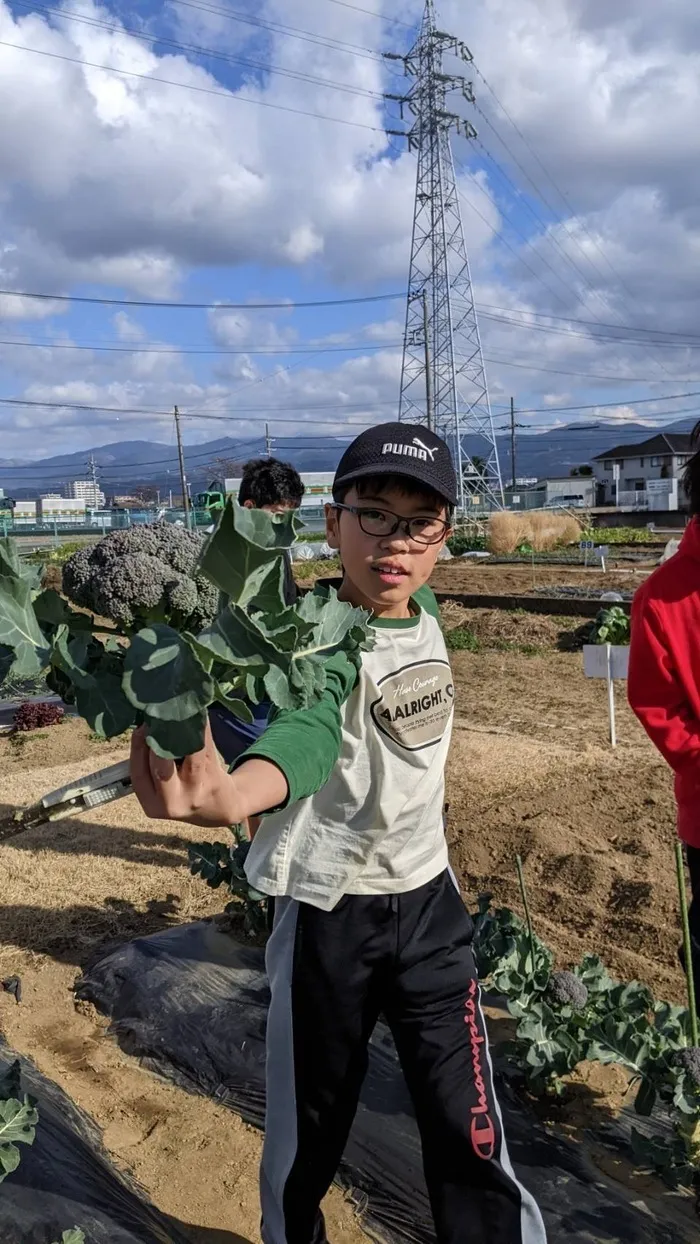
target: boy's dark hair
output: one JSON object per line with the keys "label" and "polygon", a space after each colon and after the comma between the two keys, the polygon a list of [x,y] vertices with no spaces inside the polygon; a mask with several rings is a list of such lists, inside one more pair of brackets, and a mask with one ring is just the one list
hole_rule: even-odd
{"label": "boy's dark hair", "polygon": [[333,499],[342,504],[351,488],[355,487],[359,497],[378,495],[390,489],[394,489],[405,496],[423,498],[431,505],[445,508],[447,520],[451,522],[455,509],[436,491],[409,476],[389,473],[378,473],[374,475],[366,475],[333,488]]}
{"label": "boy's dark hair", "polygon": [[250,500],[256,508],[277,504],[287,504],[296,508],[300,505],[305,489],[299,474],[292,465],[270,457],[251,460],[244,467],[237,502],[241,505]]}
{"label": "boy's dark hair", "polygon": [[691,433],[690,440],[691,448],[695,451],[686,466],[683,475],[683,481],[684,489],[689,500],[689,508],[692,516],[700,515],[700,422],[697,422]]}

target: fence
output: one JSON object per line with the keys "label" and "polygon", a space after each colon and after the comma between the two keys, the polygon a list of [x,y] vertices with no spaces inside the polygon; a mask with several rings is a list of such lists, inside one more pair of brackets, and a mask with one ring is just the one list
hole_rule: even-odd
{"label": "fence", "polygon": [[619,491],[617,497],[617,506],[620,508],[629,508],[639,510],[644,510],[649,508],[649,493],[645,490],[640,491]]}

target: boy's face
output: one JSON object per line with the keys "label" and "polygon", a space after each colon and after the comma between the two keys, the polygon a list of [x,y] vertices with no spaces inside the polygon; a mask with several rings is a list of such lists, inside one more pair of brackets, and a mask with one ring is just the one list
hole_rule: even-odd
{"label": "boy's face", "polygon": [[[447,528],[436,543],[426,545],[411,538],[403,524],[391,535],[370,535],[361,528],[359,515],[328,505],[326,509],[327,540],[331,547],[339,550],[344,572],[343,598],[369,609],[379,616],[405,617],[409,614],[408,600],[430,577],[438,555],[450,533]],[[375,524],[377,511],[383,511],[405,519],[447,520],[447,505],[421,496],[408,496],[398,488],[388,488],[375,495],[359,495],[354,485],[347,493],[343,505],[367,512],[376,517],[368,522],[369,515],[364,516],[365,527]]]}

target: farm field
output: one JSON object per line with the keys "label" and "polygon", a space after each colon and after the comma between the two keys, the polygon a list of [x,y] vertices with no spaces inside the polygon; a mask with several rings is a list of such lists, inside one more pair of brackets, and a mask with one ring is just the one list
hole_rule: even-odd
{"label": "farm field", "polygon": [[[497,904],[521,910],[515,867],[516,852],[523,860],[535,927],[563,967],[588,952],[599,953],[614,974],[647,982],[658,996],[683,1002],[683,980],[677,962],[678,929],[673,861],[674,815],[671,777],[617,691],[619,745],[614,753],[608,745],[605,684],[583,678],[581,652],[559,650],[582,620],[445,606],[446,630],[469,630],[476,638],[476,651],[452,650],[456,689],[456,719],[447,779],[448,829],[453,865],[471,905],[487,889]],[[132,797],[50,829],[32,830],[0,846],[0,977],[22,976],[22,1004],[0,992],[0,1025],[10,1045],[28,1055],[98,1121],[115,1162],[133,1173],[157,1206],[187,1230],[194,1244],[231,1244],[258,1240],[257,1170],[260,1136],[228,1111],[152,1077],[106,1037],[106,1022],[87,1004],[74,1004],[71,988],[76,975],[97,949],[180,922],[218,914],[225,900],[188,873],[187,844],[212,833],[174,824],[149,822]],[[82,721],[70,720],[51,730],[0,740],[0,816],[52,788],[124,757],[125,747],[97,742]],[[619,1068],[591,1065],[575,1075],[572,1097],[549,1117],[554,1125],[580,1138],[582,1128],[599,1122],[622,1105],[626,1081]],[[511,592],[532,573],[530,567],[446,567],[435,572],[437,590]],[[328,1205],[329,1237],[344,1244],[364,1239],[351,1205],[334,1189]],[[538,581],[564,584],[582,581],[609,588],[615,575],[538,566]],[[619,1162],[612,1171],[601,1153],[601,1168],[652,1198],[663,1193],[655,1181],[639,1181]],[[509,1026],[495,1018],[496,1037]]]}
{"label": "farm field", "polygon": [[657,562],[629,564],[615,563],[604,573],[598,568],[541,564],[489,564],[487,560],[455,559],[451,562],[437,564],[430,583],[435,591],[485,595],[538,594],[536,588],[569,586],[588,590],[594,597],[605,591],[634,592]]}

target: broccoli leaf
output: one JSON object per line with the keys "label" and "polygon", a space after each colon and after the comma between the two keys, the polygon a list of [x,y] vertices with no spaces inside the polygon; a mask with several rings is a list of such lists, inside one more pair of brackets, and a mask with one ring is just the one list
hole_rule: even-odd
{"label": "broccoli leaf", "polygon": [[144,712],[147,718],[173,722],[186,722],[206,708],[214,697],[214,684],[185,637],[164,623],[142,628],[133,638],[125,656],[123,685],[126,696],[134,707]]}
{"label": "broccoli leaf", "polygon": [[193,844],[188,847],[188,857],[191,875],[200,875],[210,888],[217,889],[224,882],[229,883],[231,876],[231,850],[230,845],[216,841],[212,843],[201,843]]}
{"label": "broccoli leaf", "polygon": [[18,548],[16,542],[9,537],[2,537],[0,540],[0,576],[6,576],[12,578],[21,578],[21,566]]}
{"label": "broccoli leaf", "polygon": [[122,687],[122,657],[109,653],[99,641],[82,633],[71,639],[67,627],[60,626],[51,655],[52,665],[71,682],[78,712],[97,734],[107,739],[120,735],[136,721],[136,714]]}
{"label": "broccoli leaf", "polygon": [[192,640],[195,650],[206,657],[213,658],[228,667],[266,667],[281,658],[281,650],[267,636],[261,614],[252,619],[245,611],[234,604],[229,604],[222,611],[216,621]]}
{"label": "broccoli leaf", "polygon": [[253,722],[253,715],[246,701],[236,694],[229,692],[217,682],[215,682],[215,690],[216,702],[227,708],[232,713],[241,720],[248,723]]}
{"label": "broccoli leaf", "polygon": [[252,613],[261,612],[267,614],[283,612],[286,607],[284,592],[284,558],[276,556],[271,564],[262,563],[247,579],[244,589],[236,603]]}
{"label": "broccoli leaf", "polygon": [[97,628],[91,617],[87,614],[74,610],[60,594],[51,588],[40,593],[33,602],[34,611],[39,622],[48,631],[63,625],[68,627],[73,632],[92,632],[96,629],[110,629],[103,626]]}
{"label": "broccoli leaf", "polygon": [[85,1244],[85,1236],[82,1230],[76,1227],[63,1231],[60,1241],[56,1242],[56,1244]]}
{"label": "broccoli leaf", "polygon": [[[20,575],[8,572],[0,574],[0,645],[13,651],[13,660],[9,671],[15,678],[29,678],[37,674],[48,661],[48,651],[46,641],[41,631],[33,608],[31,588]],[[12,558],[4,548],[0,556],[0,567],[11,567]],[[8,545],[8,540],[0,540],[0,546]],[[6,659],[2,659],[2,667],[6,665]]]}
{"label": "broccoli leaf", "polygon": [[643,1074],[652,1053],[654,1043],[654,1030],[643,1015],[631,1020],[619,1020],[610,1014],[590,1031],[591,1039],[586,1056],[589,1060],[604,1063],[622,1062],[634,1073]]}
{"label": "broccoli leaf", "polygon": [[179,759],[203,750],[207,720],[207,710],[203,709],[182,721],[161,719],[145,715],[146,739],[149,747],[158,755],[167,759]]}
{"label": "broccoli leaf", "polygon": [[315,647],[326,650],[332,650],[340,646],[357,629],[357,643],[364,639],[364,624],[367,616],[365,611],[357,607],[351,607],[339,601],[336,590],[331,587],[326,594],[307,593],[300,602],[296,611],[301,618],[313,625],[313,641],[306,647]]}
{"label": "broccoli leaf", "polygon": [[29,1096],[25,1095],[23,1099],[11,1098],[0,1101],[0,1182],[18,1167],[20,1160],[20,1154],[16,1143],[32,1144],[35,1138],[35,1128],[38,1121],[38,1114],[33,1101]]}
{"label": "broccoli leaf", "polygon": [[[300,524],[291,511],[273,515],[261,510],[244,508],[229,499],[217,527],[205,546],[197,568],[198,572],[204,575],[234,602],[241,603],[250,597],[246,591],[249,578],[263,566],[269,566],[271,552],[279,555],[281,565],[283,552],[293,546]],[[255,579],[254,586],[257,591],[262,591],[262,579]],[[270,593],[272,586],[269,582],[265,590]]]}

